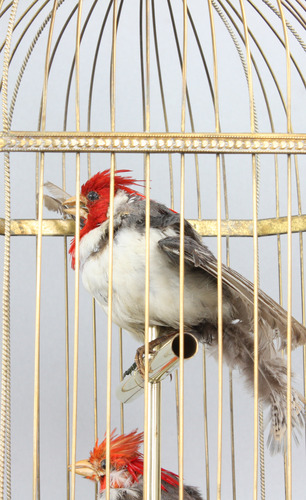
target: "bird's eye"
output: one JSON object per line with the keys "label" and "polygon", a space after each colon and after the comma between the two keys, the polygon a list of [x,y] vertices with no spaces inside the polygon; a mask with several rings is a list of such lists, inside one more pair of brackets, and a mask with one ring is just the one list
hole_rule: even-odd
{"label": "bird's eye", "polygon": [[107,460],[103,459],[100,464],[101,469],[105,469],[106,467],[106,461]]}
{"label": "bird's eye", "polygon": [[99,199],[99,195],[98,193],[94,191],[90,191],[87,195],[87,199],[90,201],[94,201],[98,199]]}

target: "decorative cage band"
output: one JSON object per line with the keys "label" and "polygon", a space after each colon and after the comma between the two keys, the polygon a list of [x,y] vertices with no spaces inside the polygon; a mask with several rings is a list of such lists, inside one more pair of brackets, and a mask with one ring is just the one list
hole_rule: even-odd
{"label": "decorative cage band", "polygon": [[297,154],[306,153],[306,134],[253,134],[241,133],[237,134],[219,133],[212,134],[180,133],[119,133],[65,132],[23,132],[13,131],[6,134],[0,134],[0,150],[10,152],[113,152],[176,153],[248,153]]}

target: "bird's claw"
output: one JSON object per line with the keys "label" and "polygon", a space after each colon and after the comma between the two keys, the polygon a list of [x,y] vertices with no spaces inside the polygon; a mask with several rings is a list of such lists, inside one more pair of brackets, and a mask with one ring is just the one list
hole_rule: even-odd
{"label": "bird's claw", "polygon": [[[138,371],[144,380],[145,376],[145,345],[143,345],[137,349],[135,356],[135,363]],[[153,347],[151,347],[149,342],[149,354],[153,354]],[[149,365],[149,369],[148,372],[150,372],[150,364],[148,360]]]}
{"label": "bird's claw", "polygon": [[[135,356],[135,360],[133,364],[123,373],[123,379],[137,369],[143,378],[145,377],[145,359],[144,361],[145,355],[145,346],[143,345],[137,349]],[[149,354],[153,354],[153,347],[150,348],[150,343],[149,345]],[[150,372],[150,368],[149,366],[149,370]]]}
{"label": "bird's claw", "polygon": [[[145,376],[145,344],[137,349],[135,357],[135,361],[137,368],[144,380]],[[164,341],[177,334],[177,332],[169,334],[163,335],[155,339],[148,343],[149,351],[148,350],[149,355],[155,353],[154,349],[159,345],[163,343]],[[150,360],[148,360],[149,365],[149,369],[148,371],[150,374]]]}

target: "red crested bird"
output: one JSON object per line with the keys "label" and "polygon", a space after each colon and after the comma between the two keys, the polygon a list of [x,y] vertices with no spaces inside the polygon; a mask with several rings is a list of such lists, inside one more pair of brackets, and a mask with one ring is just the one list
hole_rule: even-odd
{"label": "red crested bird", "polygon": [[[136,191],[137,181],[126,175],[127,169],[115,172],[114,181],[113,297],[112,308],[112,319],[119,326],[130,332],[143,343],[145,314],[145,197]],[[179,301],[180,215],[161,204],[150,200],[150,271],[149,316],[151,326],[158,326],[160,335],[169,335],[179,330]],[[287,314],[283,308],[263,292],[259,290],[258,305],[259,319],[258,323],[259,337],[259,397],[271,410],[271,430],[268,441],[272,451],[279,451],[283,446],[287,427],[286,406],[286,363],[280,355],[280,348],[286,348]],[[108,307],[109,208],[110,192],[110,170],[92,176],[81,188],[80,203],[81,226],[80,235],[80,265],[84,286],[107,313]],[[217,260],[186,220],[184,226],[184,318],[185,330],[192,333],[215,353],[218,336]],[[222,264],[222,278],[223,346],[224,358],[230,367],[240,369],[248,385],[253,386],[254,354],[254,301],[253,284],[231,268]],[[58,201],[55,186],[48,186],[55,198],[48,198],[48,207],[54,210],[61,210],[73,217],[76,212],[76,198],[63,201],[62,190]],[[292,388],[292,427],[298,429],[303,423],[303,417],[301,396]],[[306,342],[306,329],[292,317],[292,349]],[[75,239],[70,248],[73,268],[75,265]]]}
{"label": "red crested bird", "polygon": [[[143,433],[138,433],[136,430],[128,434],[116,436],[114,430],[111,434],[110,445],[110,496],[111,500],[139,500],[143,499],[143,455],[139,452],[139,448],[143,440]],[[104,439],[99,446],[97,442],[88,460],[83,460],[76,462],[76,473],[99,483],[100,489],[100,498],[104,499],[106,495],[106,439]],[[164,469],[161,469],[161,500],[177,500],[179,497],[179,480],[177,475]],[[184,500],[202,500],[202,497],[196,487],[184,486]]]}

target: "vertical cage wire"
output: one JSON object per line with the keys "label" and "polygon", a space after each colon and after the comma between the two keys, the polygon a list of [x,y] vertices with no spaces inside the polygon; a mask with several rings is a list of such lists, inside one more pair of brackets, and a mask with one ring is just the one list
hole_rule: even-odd
{"label": "vertical cage wire", "polygon": [[[6,490],[7,498],[11,499],[11,364],[10,320],[10,251],[11,247],[10,243],[10,221],[11,217],[10,188],[10,161],[9,154],[6,154],[4,160],[5,194],[5,220],[4,237],[5,241],[4,254],[3,291],[2,301],[3,315],[2,338],[2,357],[1,390],[0,441],[0,494],[3,498],[5,485],[4,482],[4,476],[6,473]],[[5,48],[2,83],[3,83],[2,94],[2,105],[3,129],[8,131],[8,106],[7,97],[9,56],[12,33],[15,18],[16,14],[17,2],[15,2],[11,11]]]}
{"label": "vertical cage wire", "polygon": [[[149,350],[149,343],[153,338],[153,334],[151,337],[149,314],[150,316],[149,301],[150,271],[150,200],[149,192],[150,184],[150,157],[147,153],[144,158],[144,170],[146,202],[145,229],[145,264],[146,268],[145,275],[145,333],[144,339],[145,341],[145,358],[148,360]],[[142,73],[143,103],[143,127],[147,133],[150,129],[150,37],[149,25],[150,21],[150,13],[149,2],[141,2],[141,8],[145,7],[145,37],[145,56],[140,59],[143,65]],[[149,462],[150,446],[149,425],[148,421],[149,417],[149,365],[147,360],[145,364],[145,369],[144,380],[145,384],[144,401],[144,486],[143,484],[144,498],[147,500],[150,498],[151,486],[150,481],[152,480],[150,472],[148,469]]]}
{"label": "vertical cage wire", "polygon": [[[254,461],[253,484],[253,498],[256,500],[258,493],[258,419],[259,415],[258,408],[258,399],[259,395],[258,376],[259,362],[258,364],[259,350],[259,339],[258,322],[259,318],[258,311],[258,291],[259,287],[258,264],[258,236],[257,221],[258,217],[257,212],[257,197],[258,195],[257,182],[256,157],[253,153],[252,158],[252,177],[253,225],[253,262],[254,266],[253,270],[254,280],[254,319],[253,323],[254,327]],[[240,1],[244,32],[247,66],[247,75],[249,98],[250,114],[251,130],[253,134],[256,130],[255,123],[253,81],[251,66],[251,60],[247,20],[243,2]]]}
{"label": "vertical cage wire", "polygon": [[[74,303],[74,347],[73,370],[73,392],[72,415],[72,429],[71,452],[71,499],[75,500],[75,474],[76,452],[77,426],[78,385],[78,369],[79,347],[79,274],[80,256],[79,252],[80,232],[80,154],[76,153],[76,181],[75,185],[76,193],[76,229],[75,238],[76,244],[75,259],[76,265]],[[75,49],[75,122],[76,130],[80,131],[80,35],[81,27],[82,5],[82,0],[78,4],[76,26]]]}
{"label": "vertical cage wire", "polygon": [[[217,281],[218,291],[218,459],[217,482],[217,499],[221,500],[221,481],[222,459],[222,419],[223,397],[223,371],[222,367],[223,359],[223,335],[222,312],[222,269],[221,265],[222,259],[221,230],[221,172],[220,155],[217,155],[216,160],[217,181],[216,185],[217,197],[217,247],[218,269]],[[220,132],[219,120],[218,80],[215,29],[211,2],[209,2],[209,10],[211,29],[214,64],[214,99],[215,121],[215,129],[217,133]]]}
{"label": "vertical cage wire", "polygon": [[[180,350],[179,377],[179,430],[179,444],[178,448],[179,460],[179,500],[183,500],[184,494],[183,484],[184,468],[184,361],[183,363],[184,351],[183,335],[184,331],[184,268],[185,264],[184,257],[185,248],[184,243],[184,231],[185,195],[185,157],[183,153],[180,157],[180,239],[179,246],[180,250],[179,267],[179,344]],[[181,132],[184,133],[186,128],[186,110],[187,88],[187,42],[188,38],[187,23],[187,1],[183,0],[183,40],[182,51],[183,55],[182,60],[182,90],[181,113]]]}
{"label": "vertical cage wire", "polygon": [[[287,170],[288,174],[287,183],[288,189],[287,212],[288,221],[287,246],[288,257],[287,284],[288,291],[287,306],[288,315],[287,322],[287,403],[287,419],[288,423],[287,440],[287,450],[286,459],[287,463],[286,494],[290,500],[292,497],[292,430],[291,413],[292,409],[291,400],[291,375],[292,367],[291,344],[291,327],[292,321],[291,317],[292,311],[292,223],[291,219],[292,213],[291,156],[287,156]],[[290,54],[290,50],[287,29],[283,10],[279,1],[278,3],[284,34],[284,40],[286,55],[286,83],[287,97],[286,101],[287,119],[287,132],[291,133],[291,77]]]}
{"label": "vertical cage wire", "polygon": [[[44,172],[44,153],[42,153],[39,160],[39,165],[38,178],[39,182],[38,199],[38,225],[37,246],[36,289],[35,331],[35,358],[34,395],[33,426],[33,499],[40,498],[40,415],[40,324],[41,294],[41,277],[42,255],[42,230],[43,208],[43,194]],[[52,12],[45,61],[44,79],[43,88],[41,110],[41,125],[42,131],[45,131],[46,125],[46,113],[48,78],[48,69],[53,31],[56,11],[56,2],[55,0]]]}

